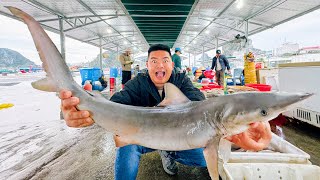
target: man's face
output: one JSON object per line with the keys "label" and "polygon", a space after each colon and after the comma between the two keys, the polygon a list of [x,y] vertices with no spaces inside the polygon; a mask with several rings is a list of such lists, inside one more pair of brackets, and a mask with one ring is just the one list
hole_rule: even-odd
{"label": "man's face", "polygon": [[150,77],[152,81],[158,89],[159,88],[163,88],[164,84],[168,81],[172,73],[172,71],[174,67],[174,63],[173,63],[170,55],[167,51],[159,50],[158,51],[154,51],[150,53],[146,65],[148,69]]}

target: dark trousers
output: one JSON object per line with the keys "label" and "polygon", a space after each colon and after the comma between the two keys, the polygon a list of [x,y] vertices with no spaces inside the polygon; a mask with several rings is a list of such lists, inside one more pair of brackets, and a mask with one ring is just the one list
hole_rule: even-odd
{"label": "dark trousers", "polygon": [[216,78],[216,83],[217,83],[221,86],[225,85],[224,84],[224,71],[222,70],[218,71],[217,70],[215,76]]}
{"label": "dark trousers", "polygon": [[131,71],[122,71],[122,84],[124,84],[131,79]]}

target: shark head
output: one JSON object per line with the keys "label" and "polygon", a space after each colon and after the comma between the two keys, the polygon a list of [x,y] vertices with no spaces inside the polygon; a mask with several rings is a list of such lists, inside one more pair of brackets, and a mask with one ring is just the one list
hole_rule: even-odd
{"label": "shark head", "polygon": [[271,120],[275,118],[281,113],[289,110],[293,107],[299,102],[313,95],[309,93],[260,93],[256,92],[254,93],[242,93],[230,95],[225,99],[225,104],[223,110],[223,115],[222,122],[224,126],[227,130],[228,134],[236,134],[242,132],[248,128],[250,123],[256,122],[260,122],[267,121]]}

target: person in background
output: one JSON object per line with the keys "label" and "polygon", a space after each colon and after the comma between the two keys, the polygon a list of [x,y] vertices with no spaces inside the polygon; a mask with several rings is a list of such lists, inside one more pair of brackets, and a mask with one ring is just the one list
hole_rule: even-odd
{"label": "person in background", "polygon": [[228,70],[228,74],[231,74],[230,68],[228,60],[225,56],[221,54],[221,50],[217,49],[219,50],[216,50],[216,56],[212,59],[212,63],[211,70],[215,70],[216,71],[215,75],[216,79],[216,83],[217,83],[221,86],[225,85],[224,84],[224,74],[226,69]]}
{"label": "person in background", "polygon": [[130,48],[126,49],[124,53],[123,53],[119,56],[119,60],[121,64],[122,68],[122,88],[124,88],[124,84],[131,79],[131,65],[133,64],[133,60],[132,60],[130,55],[131,55],[132,52]]}
{"label": "person in background", "polygon": [[[110,99],[111,101],[127,105],[149,107],[153,107],[159,104],[165,97],[164,87],[165,83],[170,82],[180,89],[182,93],[192,101],[200,101],[205,99],[204,95],[198,89],[194,87],[192,83],[185,73],[179,73],[174,70],[174,65],[171,58],[170,48],[162,44],[155,44],[150,47],[148,51],[148,59],[146,63],[147,69],[146,73],[140,73],[125,85],[124,89],[114,94]],[[134,144],[126,144],[123,140],[121,136],[114,136],[117,148],[115,164],[115,180],[135,180],[137,176],[141,155],[156,150],[150,148]],[[230,141],[245,149],[256,150],[260,150],[266,147],[269,143],[271,139],[271,130],[267,123],[258,122],[251,125],[247,131],[227,138]],[[178,170],[176,161],[186,165],[205,167],[206,163],[203,153],[203,148],[180,151],[167,151],[159,150],[165,172],[171,175],[176,174]],[[76,107],[80,102],[79,98],[72,96],[72,91],[60,91],[61,105],[61,109],[67,125],[71,127],[83,127],[92,125],[94,121],[90,116],[90,112],[83,110],[79,111]]]}
{"label": "person in background", "polygon": [[177,72],[181,72],[182,69],[181,64],[181,59],[180,55],[182,54],[181,52],[181,48],[175,48],[175,54],[172,55],[172,60],[174,64],[175,69],[176,67]]}
{"label": "person in background", "polygon": [[134,72],[133,70],[134,74],[134,77],[136,77],[140,71],[140,68],[138,64],[134,67]]}

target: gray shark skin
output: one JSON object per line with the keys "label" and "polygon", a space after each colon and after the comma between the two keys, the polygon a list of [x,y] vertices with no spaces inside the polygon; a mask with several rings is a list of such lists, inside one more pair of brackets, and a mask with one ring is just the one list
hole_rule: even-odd
{"label": "gray shark skin", "polygon": [[51,92],[58,92],[64,89],[72,91],[73,96],[80,98],[80,103],[77,108],[81,110],[88,110],[96,123],[108,131],[120,136],[125,141],[130,144],[136,144],[155,149],[178,151],[205,147],[204,154],[210,175],[212,179],[218,179],[217,156],[217,148],[220,139],[225,137],[243,132],[248,128],[250,123],[261,121],[268,121],[278,116],[278,114],[288,110],[294,104],[312,95],[307,93],[264,93],[252,92],[227,95],[209,99],[199,102],[193,102],[187,99],[179,89],[170,83],[165,84],[166,100],[170,100],[175,103],[160,107],[147,108],[120,104],[109,101],[98,94],[90,94],[84,90],[74,81],[68,67],[54,44],[37,21],[32,17],[19,9],[12,7],[7,7],[14,15],[22,19],[27,25],[32,36],[47,75],[47,77],[31,84],[36,89]]}

